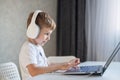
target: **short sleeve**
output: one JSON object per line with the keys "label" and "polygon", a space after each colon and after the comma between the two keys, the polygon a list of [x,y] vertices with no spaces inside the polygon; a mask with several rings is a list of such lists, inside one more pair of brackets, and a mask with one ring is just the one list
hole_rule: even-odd
{"label": "short sleeve", "polygon": [[26,45],[21,49],[20,58],[20,63],[26,68],[27,65],[32,64],[37,64],[36,55],[36,50],[34,46],[30,45]]}

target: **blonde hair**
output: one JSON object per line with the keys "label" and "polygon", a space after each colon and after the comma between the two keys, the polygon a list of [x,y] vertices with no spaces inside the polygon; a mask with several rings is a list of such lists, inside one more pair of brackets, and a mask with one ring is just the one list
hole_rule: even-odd
{"label": "blonde hair", "polygon": [[[40,12],[37,16],[36,21],[35,19],[35,23],[40,27],[41,30],[43,28],[43,24],[44,25],[47,25],[45,26],[44,27],[49,28],[52,30],[54,30],[56,27],[56,25],[53,19],[45,12]],[[30,12],[27,22],[27,29],[30,23],[34,12],[32,12],[31,14]]]}

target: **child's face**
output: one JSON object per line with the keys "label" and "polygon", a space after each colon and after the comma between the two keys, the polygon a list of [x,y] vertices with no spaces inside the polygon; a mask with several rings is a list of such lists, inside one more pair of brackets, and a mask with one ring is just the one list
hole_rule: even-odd
{"label": "child's face", "polygon": [[40,31],[40,32],[39,36],[35,39],[36,43],[42,45],[40,46],[44,46],[45,43],[49,40],[50,40],[50,36],[52,32],[52,30],[48,28],[42,28]]}

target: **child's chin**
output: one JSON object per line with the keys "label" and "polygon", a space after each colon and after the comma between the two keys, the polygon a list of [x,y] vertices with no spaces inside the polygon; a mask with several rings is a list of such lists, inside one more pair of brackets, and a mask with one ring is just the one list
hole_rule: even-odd
{"label": "child's chin", "polygon": [[41,46],[44,46],[45,44],[46,43],[42,43]]}

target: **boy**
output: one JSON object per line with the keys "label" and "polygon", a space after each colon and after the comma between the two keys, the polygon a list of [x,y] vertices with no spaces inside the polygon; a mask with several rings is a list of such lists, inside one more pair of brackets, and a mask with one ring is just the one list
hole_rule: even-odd
{"label": "boy", "polygon": [[36,11],[30,14],[28,18],[27,25],[27,35],[28,39],[23,45],[20,52],[19,57],[19,62],[22,75],[22,80],[26,80],[30,78],[31,77],[35,76],[39,74],[47,73],[52,72],[59,70],[66,70],[72,67],[73,67],[77,66],[80,62],[81,61],[77,58],[72,60],[68,62],[61,63],[57,64],[59,63],[48,64],[47,59],[45,55],[44,51],[42,47],[49,39],[50,41],[50,36],[53,31],[54,30],[56,26],[55,23],[51,17],[46,13],[42,11],[38,10],[36,10]]}

